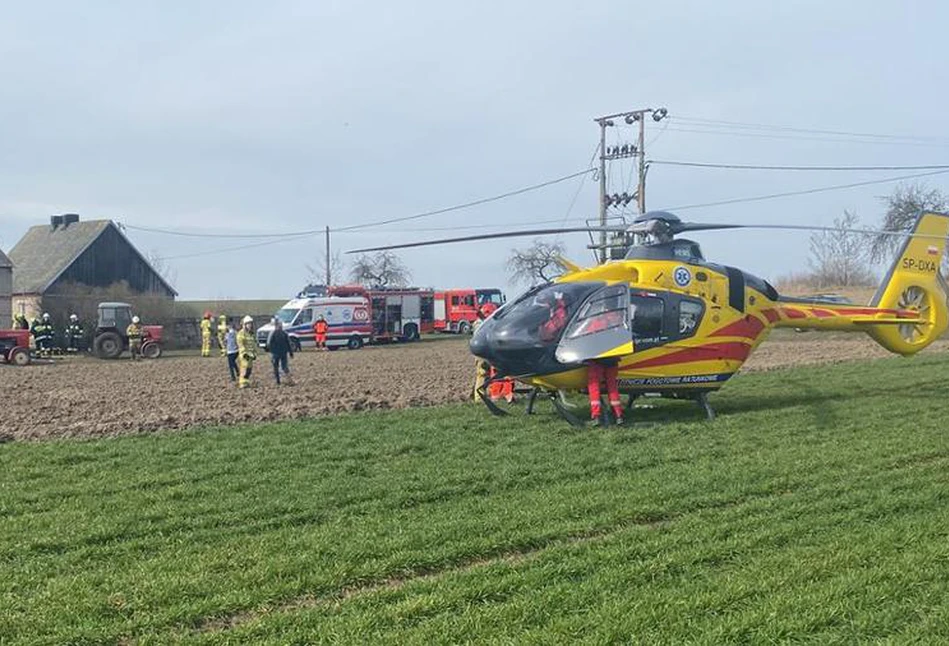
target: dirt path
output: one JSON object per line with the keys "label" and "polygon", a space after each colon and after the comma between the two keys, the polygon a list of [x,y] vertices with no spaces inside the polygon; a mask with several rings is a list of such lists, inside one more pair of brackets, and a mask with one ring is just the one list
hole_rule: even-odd
{"label": "dirt path", "polygon": [[[365,348],[360,351],[300,352],[291,364],[297,384],[289,388],[275,386],[267,356],[255,367],[256,388],[240,391],[232,385],[223,358],[178,357],[139,362],[66,359],[52,365],[17,368],[0,365],[0,386],[3,394],[0,409],[0,439],[33,440],[52,438],[124,435],[137,432],[301,418],[356,410],[402,408],[468,400],[473,378],[473,360],[463,339],[440,339],[407,346]],[[766,370],[785,366],[890,356],[866,337],[824,337],[815,335],[778,338],[763,344],[750,359],[745,370]],[[943,340],[927,351],[949,351],[949,342]]]}

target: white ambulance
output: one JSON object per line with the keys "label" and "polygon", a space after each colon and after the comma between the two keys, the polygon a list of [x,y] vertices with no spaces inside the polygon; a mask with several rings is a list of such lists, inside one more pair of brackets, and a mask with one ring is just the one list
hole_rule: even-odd
{"label": "white ambulance", "polygon": [[[342,297],[330,296],[328,297],[304,297],[291,300],[275,313],[275,317],[280,319],[295,349],[314,345],[314,336],[313,325],[321,314],[328,324],[327,347],[332,348],[346,347],[350,349],[358,349],[371,341],[372,329],[369,304],[366,298],[359,296]],[[266,346],[267,337],[273,329],[273,322],[258,328],[257,335],[258,344],[262,347]]]}

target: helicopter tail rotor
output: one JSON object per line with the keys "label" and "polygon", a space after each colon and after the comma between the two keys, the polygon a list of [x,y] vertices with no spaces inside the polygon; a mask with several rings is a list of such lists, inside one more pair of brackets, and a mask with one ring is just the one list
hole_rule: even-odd
{"label": "helicopter tail rotor", "polygon": [[924,212],[919,216],[913,231],[919,237],[908,237],[902,245],[900,251],[871,302],[871,306],[911,312],[917,315],[917,320],[898,325],[874,325],[867,330],[871,337],[891,352],[906,355],[913,354],[924,348],[937,339],[949,328],[949,288],[940,272],[940,265],[946,251],[946,238],[949,233],[949,215],[929,212]]}

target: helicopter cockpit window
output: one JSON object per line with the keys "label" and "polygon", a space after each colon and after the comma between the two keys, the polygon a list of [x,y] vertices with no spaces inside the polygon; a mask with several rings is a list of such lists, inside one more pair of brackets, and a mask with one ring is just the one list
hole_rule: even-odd
{"label": "helicopter cockpit window", "polygon": [[582,307],[566,335],[566,338],[575,338],[607,330],[619,328],[628,328],[627,307],[628,288],[624,285],[618,285],[605,288],[591,297]]}
{"label": "helicopter cockpit window", "polygon": [[493,319],[507,338],[516,337],[521,340],[545,345],[556,342],[580,306],[591,293],[604,285],[600,282],[550,284],[531,290],[515,301],[498,310]]}
{"label": "helicopter cockpit window", "polygon": [[630,295],[629,313],[633,338],[657,338],[662,335],[663,327],[664,301],[659,296]]}
{"label": "helicopter cockpit window", "polygon": [[702,304],[694,301],[682,300],[679,305],[679,335],[684,337],[691,336],[696,331],[703,312],[703,308]]}

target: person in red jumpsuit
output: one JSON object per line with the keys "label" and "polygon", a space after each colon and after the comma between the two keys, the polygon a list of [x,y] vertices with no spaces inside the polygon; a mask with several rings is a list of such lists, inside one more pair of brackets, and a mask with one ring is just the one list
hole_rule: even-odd
{"label": "person in red jumpsuit", "polygon": [[[618,388],[618,379],[619,359],[598,359],[587,362],[588,371],[587,376],[587,386],[590,404],[591,419],[595,424],[599,423],[601,412],[601,386],[605,380],[610,407],[613,411],[617,426],[623,424],[623,409]],[[602,314],[590,320],[585,330],[588,334],[597,332],[617,326],[622,322],[623,313],[617,309]]]}
{"label": "person in red jumpsuit", "polygon": [[551,307],[548,320],[541,325],[540,330],[540,337],[543,342],[550,342],[557,338],[560,332],[566,325],[568,316],[567,307],[562,292],[555,292],[554,297],[554,302]]}
{"label": "person in red jumpsuit", "polygon": [[329,326],[323,315],[320,315],[313,326],[314,334],[314,339],[317,350],[326,350],[326,340]]}
{"label": "person in red jumpsuit", "polygon": [[[488,387],[488,393],[491,400],[496,402],[503,398],[509,404],[514,402],[514,389],[515,385],[513,379],[509,377],[505,377],[495,381],[492,381]],[[489,379],[494,379],[497,373],[493,365],[488,371]]]}

